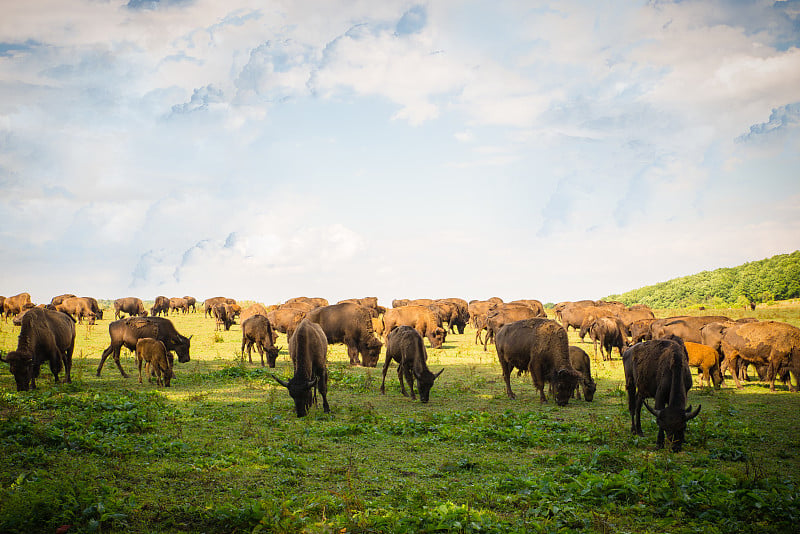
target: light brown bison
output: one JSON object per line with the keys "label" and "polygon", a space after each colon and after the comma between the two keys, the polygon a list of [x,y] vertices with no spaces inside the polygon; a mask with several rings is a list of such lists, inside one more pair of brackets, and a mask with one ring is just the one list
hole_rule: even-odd
{"label": "light brown bison", "polygon": [[537,317],[542,317],[546,318],[547,314],[541,301],[534,299],[520,299],[509,302],[509,304],[520,304],[527,305],[537,312]]}
{"label": "light brown bison", "polygon": [[59,383],[59,374],[63,366],[65,373],[65,383],[71,383],[70,375],[75,339],[75,320],[64,313],[47,309],[34,307],[26,310],[22,322],[16,350],[9,352],[3,360],[10,364],[10,370],[15,380],[18,392],[36,388],[35,380],[39,376],[41,364],[47,362],[54,377],[54,382]]}
{"label": "light brown bison", "polygon": [[503,325],[521,320],[539,317],[537,310],[525,304],[506,303],[502,304],[497,304],[489,309],[486,316],[486,328],[487,332],[484,341],[483,348],[486,352],[488,342],[494,340],[496,334]]}
{"label": "light brown bison", "polygon": [[701,334],[701,328],[707,324],[715,322],[721,322],[730,321],[729,317],[721,316],[686,316],[661,323],[658,328],[652,328],[653,339],[667,338],[671,335],[679,337],[685,342],[690,341],[696,343],[702,343]]}
{"label": "light brown bison", "polygon": [[137,341],[135,352],[138,364],[139,376],[139,383],[142,384],[142,365],[145,364],[145,373],[148,377],[148,381],[152,381],[152,374],[156,375],[156,382],[158,386],[170,387],[170,382],[173,375],[172,363],[168,357],[168,353],[163,342],[152,338],[141,338]]}
{"label": "light brown bison", "polygon": [[162,316],[160,315],[168,316],[170,307],[170,300],[167,296],[160,295],[155,298],[153,307],[151,307],[150,314],[152,316]]}
{"label": "light brown bison", "polygon": [[446,332],[441,326],[437,314],[427,306],[417,305],[409,305],[401,307],[389,309],[383,316],[384,326],[384,339],[386,340],[393,329],[399,326],[410,326],[416,329],[422,337],[427,337],[432,348],[442,348],[445,338]]}
{"label": "light brown bison", "polygon": [[169,303],[170,311],[180,311],[185,314],[189,312],[189,306],[188,302],[185,298],[179,297],[174,297],[169,299]]}
{"label": "light brown bison", "polygon": [[[659,431],[657,441],[658,448],[664,448],[665,436],[672,444],[672,450],[677,453],[684,442],[686,423],[698,415],[701,405],[694,411],[686,407],[687,393],[691,387],[692,381],[686,349],[680,339],[658,339],[635,344],[623,353],[623,363],[632,434],[643,436],[640,418],[642,403],[655,416]],[[645,398],[654,398],[655,404],[653,409],[646,403]]]}
{"label": "light brown bison", "polygon": [[[307,313],[306,320],[320,325],[326,336],[328,343],[342,343],[346,345],[351,365],[362,365],[366,367],[375,367],[379,358],[382,344],[375,336],[373,331],[370,313],[362,306],[352,303],[342,303],[318,308]],[[359,363],[359,354],[362,358]]]}
{"label": "light brown bison", "polygon": [[290,308],[280,308],[268,312],[267,317],[274,329],[279,332],[284,333],[290,338],[297,326],[306,316],[306,312],[302,310]]}
{"label": "light brown bison", "polygon": [[294,334],[289,341],[289,351],[294,370],[294,375],[288,382],[272,376],[278,383],[287,388],[295,404],[296,417],[302,417],[307,415],[309,409],[316,400],[316,391],[318,390],[323,400],[323,408],[325,413],[329,413],[330,409],[327,399],[327,384],[328,380],[327,361],[327,348],[328,344],[325,333],[320,325],[304,319],[297,327]]}
{"label": "light brown bison", "polygon": [[131,317],[135,316],[146,317],[148,314],[141,299],[136,297],[126,297],[118,299],[114,300],[115,315],[115,319],[119,319],[122,313],[126,313]]}
{"label": "light brown bison", "polygon": [[544,391],[545,383],[550,383],[557,405],[562,406],[567,404],[578,382],[582,379],[582,375],[571,366],[566,330],[554,321],[542,318],[533,318],[510,323],[503,326],[496,335],[496,350],[501,367],[507,395],[511,399],[517,398],[510,387],[510,375],[515,368],[522,372],[529,371],[534,387],[539,391],[541,403],[547,401]]}
{"label": "light brown bison", "polygon": [[712,381],[715,388],[719,388],[723,382],[723,378],[720,368],[719,355],[716,350],[703,344],[686,341],[684,343],[688,356],[689,366],[697,368],[699,376],[699,386],[702,387],[704,382],[707,386],[711,387]]}
{"label": "light brown bison", "polygon": [[10,297],[7,297],[4,302],[4,315],[6,319],[11,316],[15,316],[35,306],[31,301],[30,294],[26,292]]}
{"label": "light brown bison", "polygon": [[213,307],[217,304],[225,303],[230,304],[236,304],[235,299],[223,297],[211,297],[213,298],[206,299],[203,304],[204,306],[204,316],[209,317],[213,317]]}
{"label": "light brown bison", "polygon": [[69,297],[61,301],[61,303],[54,306],[56,310],[67,314],[77,319],[78,324],[82,324],[84,317],[88,320],[89,324],[94,324],[96,315],[92,310],[91,304],[84,297]]}
{"label": "light brown bison", "polygon": [[275,335],[271,325],[267,317],[263,315],[257,314],[242,321],[242,346],[241,348],[242,358],[244,358],[244,350],[247,349],[249,363],[253,364],[251,353],[253,345],[255,345],[261,357],[261,365],[264,366],[264,354],[266,351],[267,357],[267,362],[270,368],[274,368],[280,349],[274,346]]}
{"label": "light brown bison", "polygon": [[61,304],[64,300],[68,298],[74,297],[77,295],[71,294],[63,294],[52,298],[50,304],[54,306]]}
{"label": "light brown bison", "polygon": [[422,403],[428,403],[430,391],[436,378],[440,376],[444,369],[435,374],[431,372],[427,366],[427,354],[422,337],[417,330],[409,326],[397,326],[389,335],[387,340],[385,361],[382,372],[382,382],[380,390],[381,394],[385,394],[385,381],[387,372],[393,359],[399,364],[397,372],[402,395],[408,397],[404,385],[403,376],[409,384],[411,400],[416,400],[414,389],[414,380],[416,379]]}
{"label": "light brown bison", "polygon": [[[795,382],[800,382],[800,329],[790,324],[773,321],[764,321],[752,323],[736,324],[725,329],[721,342],[721,350],[729,364],[737,388],[741,388],[738,373],[739,366],[744,362],[767,367],[766,378],[770,385],[770,390],[774,391],[774,384],[776,377],[788,372],[795,376]],[[797,391],[797,387],[790,383],[790,391]]]}
{"label": "light brown bison", "polygon": [[243,324],[245,320],[253,316],[258,315],[262,315],[266,317],[269,311],[263,304],[258,303],[254,303],[243,310],[240,315],[240,320]]}

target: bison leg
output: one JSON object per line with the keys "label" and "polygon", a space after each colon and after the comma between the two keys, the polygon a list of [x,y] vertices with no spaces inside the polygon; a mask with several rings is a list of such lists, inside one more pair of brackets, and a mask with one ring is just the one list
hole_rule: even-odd
{"label": "bison leg", "polygon": [[512,364],[503,360],[502,355],[499,355],[506,392],[508,398],[513,400],[516,399],[516,395],[512,391],[510,383],[510,377],[512,369]]}
{"label": "bison leg", "polygon": [[385,394],[385,383],[386,375],[391,364],[392,358],[387,351],[386,357],[382,371],[382,381],[380,389],[380,394]]}
{"label": "bison leg", "polygon": [[360,365],[359,355],[358,351],[358,347],[352,342],[348,342],[347,347],[348,355],[350,360],[350,364],[356,366]]}
{"label": "bison leg", "polygon": [[[139,384],[143,384],[142,375],[142,366],[144,362],[144,360],[137,355],[138,366]],[[145,366],[145,371],[147,371],[147,366]]]}
{"label": "bison leg", "polygon": [[323,408],[325,413],[330,413],[330,408],[327,399],[327,370],[324,370],[322,375],[319,379],[316,387],[317,387],[321,396],[323,400]]}
{"label": "bison leg", "polygon": [[409,385],[410,392],[410,396],[412,400],[416,400],[416,397],[414,389],[414,379],[411,367],[404,367],[404,373],[405,377]]}

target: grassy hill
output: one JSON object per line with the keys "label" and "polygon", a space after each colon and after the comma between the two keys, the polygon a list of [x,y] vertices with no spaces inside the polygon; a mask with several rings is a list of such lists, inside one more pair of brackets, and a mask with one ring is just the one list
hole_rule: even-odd
{"label": "grassy hill", "polygon": [[705,305],[717,307],[724,306],[744,306],[750,303],[759,303],[790,299],[800,297],[800,251],[795,251],[789,254],[784,254],[730,268],[722,268],[673,279],[665,282],[606,297],[606,300],[617,300],[629,305],[636,303],[645,304],[653,308],[672,308]]}

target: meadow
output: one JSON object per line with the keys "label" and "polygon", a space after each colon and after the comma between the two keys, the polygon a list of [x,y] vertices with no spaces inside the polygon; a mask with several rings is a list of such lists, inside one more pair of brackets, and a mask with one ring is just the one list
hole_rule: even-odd
{"label": "meadow", "polygon": [[[682,453],[655,449],[657,429],[651,414],[642,412],[644,437],[631,436],[621,359],[591,361],[598,388],[592,403],[574,399],[565,407],[540,402],[527,375],[511,377],[517,400],[507,398],[493,345],[485,353],[469,327],[463,335],[448,335],[443,350],[428,349],[430,369],[446,369],[434,385],[428,405],[400,396],[395,364],[388,370],[385,396],[379,393],[383,355],[377,368],[350,367],[343,345],[329,347],[331,414],[322,413],[321,401],[304,419],[296,418],[288,391],[276,383],[270,373],[288,379],[292,373],[284,334],[277,342],[282,348],[276,369],[262,368],[256,352],[253,364],[240,361],[241,329],[215,333],[213,320],[200,313],[170,317],[180,333],[192,336],[191,362],[176,365],[171,389],[138,382],[133,356],[123,348],[122,364],[132,378],[123,379],[109,358],[99,378],[94,375],[103,349],[108,345],[109,313],[93,327],[78,325],[71,384],[54,384],[49,369],[43,365],[37,391],[17,393],[7,365],[0,366],[0,532],[66,532],[308,532],[313,533],[526,532],[795,532],[800,516],[800,433],[796,429],[800,395],[779,384],[774,394],[762,383],[750,382],[737,391],[729,378],[720,390],[692,387],[688,402],[703,405],[700,415],[689,423]],[[746,315],[800,324],[800,304],[792,301],[754,310],[658,310],[657,315],[722,313],[735,318]],[[0,321],[0,351],[14,350],[19,328]],[[593,348],[570,331],[570,342],[593,354]]]}

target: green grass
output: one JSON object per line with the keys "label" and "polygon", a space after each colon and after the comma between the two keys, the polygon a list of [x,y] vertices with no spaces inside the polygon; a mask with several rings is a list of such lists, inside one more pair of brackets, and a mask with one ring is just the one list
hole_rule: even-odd
{"label": "green grass", "polygon": [[[800,438],[794,429],[800,398],[779,385],[776,393],[753,381],[742,389],[690,390],[690,403],[704,405],[700,415],[689,424],[683,453],[655,451],[656,425],[648,413],[643,414],[644,438],[630,436],[621,361],[592,362],[599,388],[592,403],[573,401],[566,407],[540,403],[527,375],[511,379],[518,400],[507,400],[493,346],[486,352],[472,342],[473,332],[448,337],[444,350],[428,350],[431,370],[445,369],[426,406],[400,396],[395,365],[388,370],[386,395],[379,394],[382,360],[377,369],[350,368],[344,346],[334,345],[329,352],[331,415],[316,406],[305,419],[295,418],[291,398],[271,377],[292,375],[284,335],[277,370],[240,362],[240,328],[214,333],[214,321],[199,314],[171,317],[181,334],[193,334],[190,363],[177,365],[172,389],[138,384],[132,356],[123,349],[122,363],[133,378],[124,379],[109,361],[98,379],[94,373],[108,340],[107,319],[91,329],[79,325],[72,385],[54,385],[46,365],[36,392],[16,393],[7,365],[0,366],[0,518],[1,532],[53,532],[59,525],[73,525],[69,532],[786,532],[800,520]],[[0,322],[0,350],[14,349],[19,329]],[[772,317],[798,324],[800,307],[775,307]]]}

